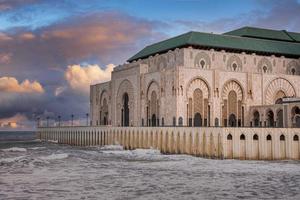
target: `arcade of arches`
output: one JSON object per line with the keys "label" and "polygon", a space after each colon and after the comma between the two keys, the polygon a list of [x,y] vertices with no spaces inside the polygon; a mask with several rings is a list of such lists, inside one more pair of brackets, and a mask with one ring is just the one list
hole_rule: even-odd
{"label": "arcade of arches", "polygon": [[250,126],[259,127],[276,127],[280,128],[287,127],[291,127],[300,128],[300,107],[299,103],[293,103],[283,104],[279,104],[272,106],[267,106],[263,107],[259,106],[255,107],[252,107],[250,113],[252,113],[251,122],[250,121]]}
{"label": "arcade of arches", "polygon": [[[300,127],[300,103],[292,98],[287,98],[286,91],[281,89],[267,93],[273,94],[273,100],[274,104],[259,106],[251,106],[248,111],[250,114],[249,118],[250,124],[245,123],[245,106],[244,99],[245,95],[241,84],[234,80],[227,81],[222,89],[220,106],[221,118],[215,117],[213,123],[211,123],[212,108],[210,87],[204,79],[200,78],[194,78],[187,84],[186,91],[186,119],[183,116],[173,117],[171,123],[165,123],[165,116],[161,108],[161,90],[157,81],[151,81],[146,90],[145,112],[145,118],[141,118],[141,126],[189,126],[202,127],[213,126],[236,127],[250,126],[257,127]],[[126,80],[120,84],[119,92],[117,96],[117,119],[119,119],[119,126],[131,126],[134,119],[134,109],[133,102],[134,98],[133,87],[130,81]],[[110,125],[110,105],[108,92],[104,91],[99,98],[99,121],[96,125]],[[290,91],[291,95],[294,92]]]}

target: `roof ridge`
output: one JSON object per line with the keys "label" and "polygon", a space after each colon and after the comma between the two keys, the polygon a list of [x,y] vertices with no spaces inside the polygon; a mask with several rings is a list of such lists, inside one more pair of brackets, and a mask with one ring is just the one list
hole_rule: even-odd
{"label": "roof ridge", "polygon": [[148,47],[150,47],[158,44],[161,43],[171,40],[177,38],[182,37],[182,36],[190,34],[190,33],[194,31],[190,31],[179,35],[177,35],[177,36],[166,39],[159,42],[154,43],[150,45],[145,46]]}
{"label": "roof ridge", "polygon": [[287,36],[295,42],[297,42],[289,33],[288,31],[284,30],[282,30]]}

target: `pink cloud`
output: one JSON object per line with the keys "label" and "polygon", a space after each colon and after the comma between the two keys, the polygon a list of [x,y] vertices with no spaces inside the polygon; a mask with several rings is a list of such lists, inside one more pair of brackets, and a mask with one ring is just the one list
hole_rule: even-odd
{"label": "pink cloud", "polygon": [[35,81],[30,82],[28,79],[27,79],[20,83],[19,82],[16,78],[12,77],[1,77],[0,80],[0,91],[6,92],[25,93],[44,93],[44,90],[42,86],[39,82]]}

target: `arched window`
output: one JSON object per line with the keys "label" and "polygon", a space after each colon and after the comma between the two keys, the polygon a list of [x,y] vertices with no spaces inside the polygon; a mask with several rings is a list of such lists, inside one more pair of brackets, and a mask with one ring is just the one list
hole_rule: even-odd
{"label": "arched window", "polygon": [[162,117],[162,126],[164,126],[164,117]]}
{"label": "arched window", "polygon": [[122,100],[123,100],[122,116],[121,118],[122,120],[122,126],[129,126],[129,97],[127,93],[124,93],[123,96]]}
{"label": "arched window", "polygon": [[269,110],[267,114],[267,118],[268,126],[270,127],[274,127],[274,114],[272,110]]}
{"label": "arched window", "polygon": [[232,140],[232,135],[230,134],[227,135],[227,140]]}
{"label": "arched window", "polygon": [[272,138],[270,134],[269,135],[268,134],[266,138],[268,141],[272,140]]}
{"label": "arched window", "polygon": [[181,126],[183,125],[183,118],[181,117],[179,117],[178,121],[178,125]]}
{"label": "arched window", "polygon": [[281,127],[282,129],[283,125],[283,111],[281,108],[277,113],[277,127]]}
{"label": "arched window", "polygon": [[203,69],[204,68],[206,63],[205,62],[204,60],[201,60],[200,63],[201,68]]}
{"label": "arched window", "polygon": [[215,118],[215,126],[218,127],[219,125],[219,119],[217,118]]}
{"label": "arched window", "polygon": [[254,134],[253,136],[253,140],[258,140],[259,138],[257,134]]}
{"label": "arched window", "polygon": [[295,68],[292,68],[291,71],[292,75],[295,75],[296,72]]}
{"label": "arched window", "polygon": [[245,140],[245,135],[243,134],[240,135],[240,140]]}
{"label": "arched window", "polygon": [[258,127],[260,122],[260,115],[258,111],[255,111],[253,115],[254,125],[256,127]]}
{"label": "arched window", "polygon": [[280,141],[285,141],[285,137],[282,133],[282,135],[280,135]]}
{"label": "arched window", "polygon": [[266,67],[268,66],[263,66],[263,72],[266,73],[267,73],[268,68]]}
{"label": "arched window", "polygon": [[294,141],[299,141],[299,136],[298,135],[294,135],[293,140]]}
{"label": "arched window", "polygon": [[236,63],[233,63],[232,66],[233,71],[236,71],[238,66],[237,65]]}
{"label": "arched window", "polygon": [[176,117],[173,117],[173,126],[176,126]]}

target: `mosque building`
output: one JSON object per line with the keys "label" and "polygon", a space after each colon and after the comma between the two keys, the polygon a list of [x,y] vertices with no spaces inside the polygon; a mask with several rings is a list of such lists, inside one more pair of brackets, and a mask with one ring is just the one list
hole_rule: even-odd
{"label": "mosque building", "polygon": [[93,126],[107,125],[116,126],[196,126],[211,127],[215,126],[228,127],[300,127],[300,33],[289,32],[284,30],[274,30],[249,27],[245,27],[221,34],[217,34],[197,32],[189,32],[148,46],[127,60],[125,64],[115,67],[112,73],[111,81],[90,86],[91,122]]}

